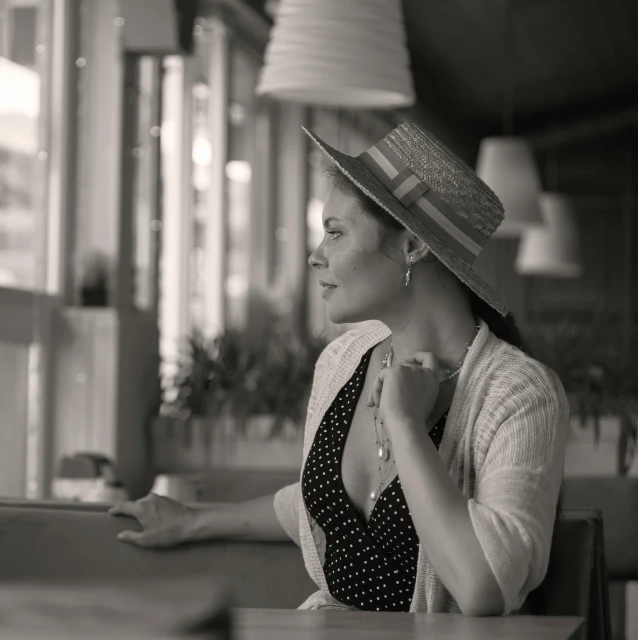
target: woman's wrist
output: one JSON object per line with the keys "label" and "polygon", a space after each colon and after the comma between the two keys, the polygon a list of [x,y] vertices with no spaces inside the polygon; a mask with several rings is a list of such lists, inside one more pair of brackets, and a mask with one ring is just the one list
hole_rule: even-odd
{"label": "woman's wrist", "polygon": [[279,521],[274,506],[274,494],[269,494],[243,502],[227,503],[219,503],[193,507],[191,513],[185,517],[182,524],[184,541],[197,541],[211,539],[242,540],[247,541],[290,541],[289,535]]}
{"label": "woman's wrist", "polygon": [[190,515],[185,519],[183,533],[186,541],[195,541],[221,539],[238,539],[246,528],[244,515],[241,508],[241,503],[222,503],[200,508],[193,509]]}

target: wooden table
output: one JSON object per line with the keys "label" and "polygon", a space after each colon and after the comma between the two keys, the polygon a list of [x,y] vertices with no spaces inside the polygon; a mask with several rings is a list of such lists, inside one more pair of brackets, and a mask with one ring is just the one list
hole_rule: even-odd
{"label": "wooden table", "polygon": [[401,640],[421,638],[428,640],[568,640],[576,637],[576,632],[584,622],[584,618],[572,617],[511,616],[505,617],[475,618],[454,614],[410,614],[402,613],[324,610],[320,611],[307,611],[276,609],[257,609],[237,608],[232,610],[234,631],[233,640]]}
{"label": "wooden table", "polygon": [[188,636],[184,635],[165,634],[139,629],[126,630],[105,624],[90,629],[90,633],[78,628],[64,630],[59,622],[54,628],[28,625],[0,625],[0,640],[131,640],[270,640],[404,640],[408,639],[443,640],[567,640],[574,638],[585,619],[574,617],[517,616],[482,618],[473,618],[455,614],[419,614],[353,611],[304,611],[285,609],[261,609],[233,608],[231,612],[232,625],[230,635],[223,631]]}

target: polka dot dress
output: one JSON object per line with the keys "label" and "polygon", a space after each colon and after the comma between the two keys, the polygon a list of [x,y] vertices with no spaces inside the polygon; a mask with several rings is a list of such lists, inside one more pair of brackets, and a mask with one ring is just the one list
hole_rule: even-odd
{"label": "polka dot dress", "polygon": [[[363,357],[353,376],[343,387],[327,411],[317,432],[307,458],[302,479],[302,493],[306,507],[326,536],[326,549],[324,571],[330,592],[338,601],[362,610],[379,611],[409,611],[415,584],[419,542],[398,475],[388,484],[384,485],[367,524],[364,515],[350,501],[342,481],[341,466],[344,447],[356,405],[362,390],[372,348]],[[438,450],[445,426],[447,411],[429,433]],[[373,431],[371,422],[370,446],[374,447]],[[375,468],[375,479],[379,477]]]}

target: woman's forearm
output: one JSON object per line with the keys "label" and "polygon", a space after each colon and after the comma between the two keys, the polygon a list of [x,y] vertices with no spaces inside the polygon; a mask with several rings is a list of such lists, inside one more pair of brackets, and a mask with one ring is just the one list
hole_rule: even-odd
{"label": "woman's forearm", "polygon": [[274,509],[274,493],[251,500],[237,503],[221,503],[197,509],[188,527],[187,537],[191,540],[224,539],[263,541],[289,541],[290,538],[279,522]]}
{"label": "woman's forearm", "polygon": [[485,556],[472,524],[468,507],[468,501],[449,474],[427,432],[412,425],[402,424],[392,430],[392,440],[395,450],[395,457],[401,484],[417,534],[427,557],[440,579],[456,600],[464,613],[476,615],[492,615],[502,613],[504,607],[502,594]]}

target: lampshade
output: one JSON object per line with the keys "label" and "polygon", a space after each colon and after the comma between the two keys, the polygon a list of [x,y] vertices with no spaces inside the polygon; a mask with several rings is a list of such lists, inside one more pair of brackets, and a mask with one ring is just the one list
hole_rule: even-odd
{"label": "lampshade", "polygon": [[530,229],[524,233],[521,239],[515,265],[517,272],[523,275],[537,275],[551,277],[577,278],[582,275],[583,269],[581,261],[579,233],[572,209],[567,198],[559,193],[542,193],[539,198],[541,214],[544,221],[544,226]]}
{"label": "lampshade", "polygon": [[404,26],[401,0],[280,0],[264,59],[264,63],[256,92],[260,95],[271,95],[283,100],[326,106],[352,108],[396,108],[414,105],[415,100]]}
{"label": "lampshade", "polygon": [[541,182],[531,148],[524,139],[515,137],[489,137],[483,139],[480,145],[476,171],[479,176],[496,194],[504,206],[505,218],[492,236],[497,237],[512,237],[519,236],[529,228],[542,225],[542,219],[539,209],[538,199],[541,189]]}

